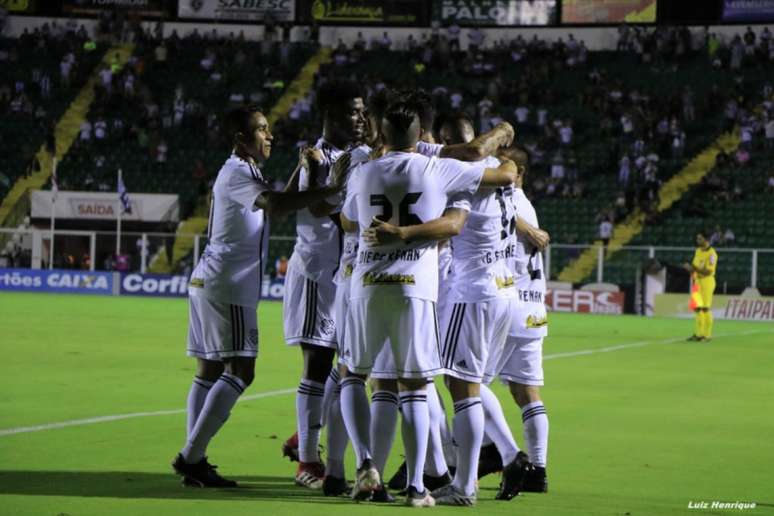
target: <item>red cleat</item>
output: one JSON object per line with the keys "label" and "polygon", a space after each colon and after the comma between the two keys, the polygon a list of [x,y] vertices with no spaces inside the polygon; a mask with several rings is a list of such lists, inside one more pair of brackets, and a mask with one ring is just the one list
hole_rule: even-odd
{"label": "red cleat", "polygon": [[288,457],[291,462],[298,462],[299,458],[298,445],[299,447],[298,438],[298,433],[296,432],[282,444],[282,449],[283,457]]}

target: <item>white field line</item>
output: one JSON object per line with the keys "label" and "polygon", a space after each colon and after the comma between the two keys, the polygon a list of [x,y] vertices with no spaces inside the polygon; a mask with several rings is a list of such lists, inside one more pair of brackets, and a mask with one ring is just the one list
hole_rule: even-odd
{"label": "white field line", "polygon": [[[173,409],[150,412],[143,412],[103,416],[25,427],[9,428],[0,430],[0,437],[11,435],[49,430],[68,427],[101,423],[134,418],[172,415],[185,413],[187,409]],[[605,347],[582,350],[573,352],[549,354],[544,356],[544,361],[558,358],[565,358],[612,352],[627,349],[647,346],[651,344],[669,344],[684,341],[684,338],[672,338],[663,340],[641,341]],[[296,392],[296,388],[284,389],[264,392],[241,397],[238,402],[242,402],[288,394]],[[754,330],[750,331],[717,335],[713,338],[732,337],[763,333],[774,333],[770,330]],[[710,344],[696,344],[700,345],[712,345]]]}

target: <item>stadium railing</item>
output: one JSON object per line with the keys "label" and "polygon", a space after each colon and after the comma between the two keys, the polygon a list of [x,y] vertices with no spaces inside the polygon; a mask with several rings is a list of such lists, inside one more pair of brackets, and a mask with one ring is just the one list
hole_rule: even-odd
{"label": "stadium railing", "polygon": [[[64,268],[95,271],[115,270],[116,231],[55,229],[54,261],[50,257],[51,231],[46,229],[22,228],[0,228],[0,267],[44,269],[49,268]],[[626,259],[614,261],[607,257],[603,246],[596,245],[597,257],[595,281],[599,283],[635,284],[649,262],[656,260],[662,266],[678,267],[691,260],[695,249],[691,247],[644,245],[624,246],[616,255],[626,254]],[[718,247],[719,265],[717,275],[718,292],[725,292],[730,287],[774,288],[774,248],[744,248]],[[127,257],[125,270],[145,274],[153,259],[167,259],[164,254],[170,251],[175,238],[181,236],[168,232],[144,232],[128,231],[121,233],[121,254]],[[564,264],[595,244],[567,244],[552,243],[543,254],[547,280],[555,280]],[[281,257],[290,258],[295,238],[291,236],[271,236],[267,271],[273,275],[276,260]],[[207,243],[207,235],[183,235],[195,239],[191,256],[183,262],[177,273],[187,275],[198,261]]]}

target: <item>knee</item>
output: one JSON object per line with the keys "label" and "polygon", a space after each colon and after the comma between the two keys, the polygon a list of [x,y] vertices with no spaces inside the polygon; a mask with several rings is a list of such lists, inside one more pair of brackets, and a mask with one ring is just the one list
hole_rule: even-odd
{"label": "knee", "polygon": [[333,349],[316,346],[302,345],[304,360],[304,377],[321,383],[325,382],[331,370],[335,353]]}
{"label": "knee", "polygon": [[397,381],[398,389],[401,391],[409,391],[426,390],[427,384],[427,379],[400,379]]}
{"label": "knee", "polygon": [[230,360],[226,362],[225,367],[227,373],[237,377],[247,386],[251,385],[254,379],[254,359],[238,357]]}
{"label": "knee", "polygon": [[519,407],[523,407],[531,403],[541,401],[539,387],[535,386],[530,386],[513,382],[509,382],[509,387],[513,398]]}
{"label": "knee", "polygon": [[201,359],[197,359],[197,367],[196,376],[201,379],[206,381],[215,382],[224,370],[224,366],[223,362]]}
{"label": "knee", "polygon": [[394,393],[398,393],[398,388],[397,381],[392,379],[373,379],[373,391],[388,391]]}
{"label": "knee", "polygon": [[448,380],[449,391],[454,402],[466,399],[467,398],[480,396],[480,384],[466,381],[450,376]]}

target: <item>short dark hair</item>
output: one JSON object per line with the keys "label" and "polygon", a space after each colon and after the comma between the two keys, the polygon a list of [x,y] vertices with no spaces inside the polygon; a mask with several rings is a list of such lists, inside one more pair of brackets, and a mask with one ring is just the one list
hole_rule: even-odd
{"label": "short dark hair", "polygon": [[423,89],[418,89],[416,90],[405,90],[401,91],[401,97],[407,102],[414,104],[417,110],[417,115],[419,118],[421,128],[426,131],[431,131],[433,127],[433,121],[435,117],[435,111],[433,105],[432,98]]}
{"label": "short dark hair", "polygon": [[363,97],[362,91],[359,85],[353,81],[336,79],[327,82],[321,85],[317,92],[317,108],[322,113],[332,110],[343,109],[349,101],[355,98]]}
{"label": "short dark hair", "polygon": [[404,100],[400,100],[391,104],[384,113],[384,118],[390,123],[392,127],[399,131],[405,132],[409,129],[415,118],[419,118],[419,110],[417,104]]}
{"label": "short dark hair", "polygon": [[397,98],[397,92],[394,90],[386,87],[371,94],[368,100],[368,106],[367,106],[369,114],[378,119],[382,118],[390,104],[392,104]]}
{"label": "short dark hair", "polygon": [[436,117],[433,123],[433,130],[434,134],[439,134],[441,129],[444,125],[458,123],[462,122],[470,124],[475,130],[475,125],[469,115],[462,111],[457,111],[453,112],[445,112]]}
{"label": "short dark hair", "polygon": [[250,123],[252,116],[256,113],[263,113],[262,109],[257,104],[250,104],[235,108],[227,112],[224,120],[223,129],[223,136],[227,143],[231,145],[235,143],[237,133],[249,134],[252,130]]}

